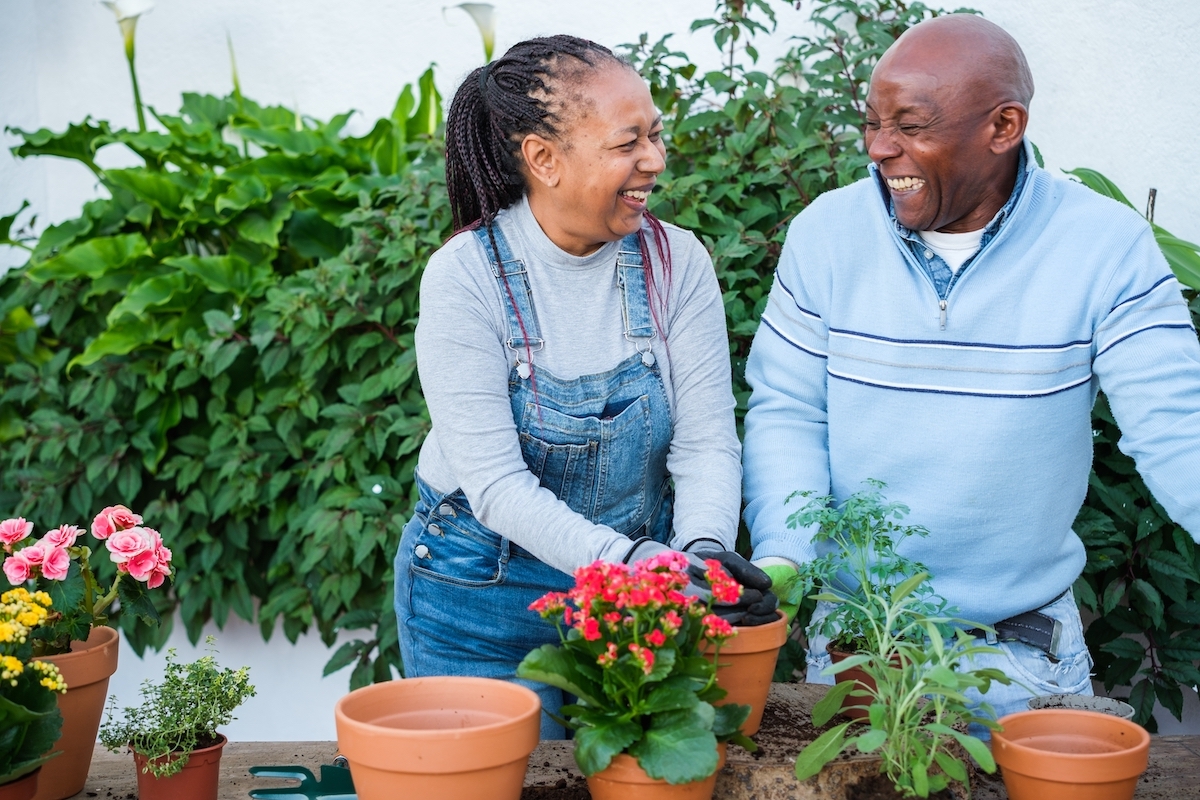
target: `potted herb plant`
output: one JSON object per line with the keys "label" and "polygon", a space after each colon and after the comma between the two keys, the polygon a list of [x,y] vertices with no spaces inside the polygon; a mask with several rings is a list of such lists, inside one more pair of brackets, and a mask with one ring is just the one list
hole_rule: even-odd
{"label": "potted herb plant", "polygon": [[920,572],[893,586],[879,588],[868,584],[861,597],[842,597],[838,602],[852,606],[867,623],[866,640],[872,642],[869,650],[861,651],[827,668],[832,675],[858,667],[870,680],[866,688],[856,690],[853,682],[838,683],[813,709],[813,724],[819,728],[830,721],[852,690],[867,694],[863,718],[837,724],[808,745],[797,757],[795,773],[801,781],[815,775],[838,754],[855,749],[863,754],[878,753],[882,760],[881,769],[901,797],[926,797],[953,784],[968,784],[967,764],[960,754],[963,749],[987,772],[994,772],[997,766],[986,744],[966,733],[968,725],[979,724],[995,731],[999,727],[989,706],[970,707],[964,693],[970,688],[986,694],[993,680],[1007,685],[1010,681],[1000,670],[988,668],[970,669],[970,658],[993,649],[979,643],[963,629],[981,626],[950,616],[929,614],[928,573]]}
{"label": "potted herb plant", "polygon": [[53,600],[44,592],[30,592],[21,586],[0,594],[0,800],[29,800],[36,792],[41,765],[53,757],[50,751],[59,736],[62,722],[56,699],[67,689],[56,666],[48,662],[32,659],[32,635],[47,622]]}
{"label": "potted herb plant", "polygon": [[[754,744],[738,731],[750,712],[749,706],[734,704],[713,706],[726,695],[717,685],[715,661],[720,659],[720,645],[735,633],[730,624],[711,612],[712,601],[731,602],[740,596],[741,588],[714,559],[705,562],[713,599],[705,602],[683,593],[689,583],[686,557],[667,553],[630,565],[599,562],[576,571],[576,586],[568,593],[548,593],[530,607],[558,627],[560,645],[547,644],[529,653],[518,668],[518,676],[559,687],[577,697],[579,702],[562,707],[563,723],[575,731],[575,758],[596,800],[662,797],[710,798],[727,740],[754,750]],[[700,654],[701,642],[711,643],[713,661]]]}
{"label": "potted herb plant", "polygon": [[[112,752],[126,745],[132,749],[137,770],[139,797],[143,800],[216,800],[221,752],[227,740],[217,729],[233,720],[233,711],[257,692],[248,680],[249,670],[246,666],[236,670],[219,668],[212,652],[191,663],[182,664],[175,660],[175,649],[168,650],[163,681],[159,683],[145,681],[141,688],[141,706],[124,708],[123,719],[114,719],[114,702],[110,703],[104,723],[100,728],[100,742]],[[205,640],[211,651],[215,639],[210,636]]]}
{"label": "potted herb plant", "polygon": [[147,591],[161,586],[172,573],[171,553],[156,530],[143,525],[143,518],[121,505],[104,508],[91,522],[91,536],[103,542],[117,572],[110,586],[101,586],[92,570],[93,551],[82,528],[67,523],[47,532],[39,539],[32,538],[33,523],[19,517],[0,522],[0,547],[4,548],[3,572],[13,586],[31,584],[54,600],[45,624],[31,635],[33,655],[56,665],[70,689],[58,698],[63,720],[61,737],[55,748],[63,757],[41,779],[37,800],[60,800],[80,792],[86,780],[110,678],[117,666],[118,638],[116,630],[107,626],[106,610],[119,598],[123,610],[154,625],[159,617]]}
{"label": "potted herb plant", "polygon": [[[880,490],[886,485],[878,480],[866,480],[865,487],[838,504],[832,496],[814,496],[815,492],[798,492],[788,497],[788,502],[797,497],[808,498],[808,503],[787,518],[789,528],[815,527],[812,540],[821,556],[800,566],[799,571],[774,589],[783,603],[798,604],[808,597],[825,602],[828,613],[812,618],[808,635],[821,634],[829,640],[827,649],[835,665],[858,653],[878,653],[882,645],[879,637],[887,607],[874,601],[911,576],[927,571],[923,565],[899,554],[898,547],[908,537],[929,535],[925,527],[900,524],[910,510],[900,502],[886,502]],[[858,683],[859,690],[845,696],[842,712],[854,719],[866,716],[866,707],[857,701],[865,697],[870,678],[861,668],[852,665],[837,671],[837,681]],[[933,591],[927,580],[914,585],[912,598],[904,606],[904,613],[933,617],[942,613],[945,604]],[[897,619],[894,624],[923,638],[920,629],[907,624],[907,619]]]}

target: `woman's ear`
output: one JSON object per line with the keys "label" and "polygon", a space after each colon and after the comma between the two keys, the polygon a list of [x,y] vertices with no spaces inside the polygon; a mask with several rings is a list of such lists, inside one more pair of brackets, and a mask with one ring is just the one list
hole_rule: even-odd
{"label": "woman's ear", "polygon": [[529,178],[548,188],[556,187],[561,179],[561,169],[560,148],[557,142],[545,138],[537,134],[530,133],[522,141],[521,150]]}

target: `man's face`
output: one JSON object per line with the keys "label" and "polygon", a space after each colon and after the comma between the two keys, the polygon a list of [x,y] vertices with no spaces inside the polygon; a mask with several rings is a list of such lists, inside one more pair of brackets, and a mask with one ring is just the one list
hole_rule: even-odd
{"label": "man's face", "polygon": [[996,170],[996,160],[991,148],[990,108],[987,98],[974,97],[960,70],[946,70],[943,65],[906,58],[884,57],[874,71],[868,92],[865,138],[869,155],[885,179],[898,221],[908,229],[963,232],[982,229],[1007,199],[1005,176]]}

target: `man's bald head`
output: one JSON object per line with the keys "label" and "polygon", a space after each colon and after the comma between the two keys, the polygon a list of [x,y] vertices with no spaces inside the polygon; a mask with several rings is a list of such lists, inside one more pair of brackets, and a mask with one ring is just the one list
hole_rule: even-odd
{"label": "man's bald head", "polygon": [[1012,194],[1034,84],[1026,60],[1015,40],[999,27],[975,15],[956,14],[928,19],[905,32],[885,53],[873,71],[867,98],[865,137],[869,155],[887,186],[897,220],[908,229],[962,232],[982,229]]}
{"label": "man's bald head", "polygon": [[993,103],[1018,102],[1028,109],[1034,92],[1033,78],[1024,53],[1014,38],[999,26],[979,16],[970,14],[949,14],[926,20],[909,29],[897,39],[880,60],[875,70],[894,68],[926,68],[960,85],[963,95],[974,95],[978,100],[980,91]]}

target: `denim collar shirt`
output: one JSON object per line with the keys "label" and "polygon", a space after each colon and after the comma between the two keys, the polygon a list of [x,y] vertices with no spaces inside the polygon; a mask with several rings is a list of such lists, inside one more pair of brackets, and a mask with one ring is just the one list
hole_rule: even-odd
{"label": "denim collar shirt", "polygon": [[985,249],[1011,215],[1021,195],[1027,180],[1027,155],[1023,146],[1019,153],[1016,182],[1007,202],[985,227],[978,250],[956,272],[921,239],[918,231],[910,230],[897,221],[889,194],[881,176],[873,164],[871,169],[879,185],[893,225],[897,233],[906,244],[914,257],[931,280],[940,299],[945,300],[956,282]]}

